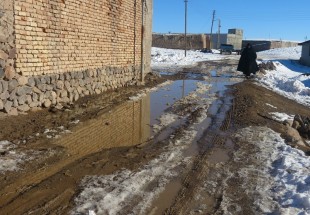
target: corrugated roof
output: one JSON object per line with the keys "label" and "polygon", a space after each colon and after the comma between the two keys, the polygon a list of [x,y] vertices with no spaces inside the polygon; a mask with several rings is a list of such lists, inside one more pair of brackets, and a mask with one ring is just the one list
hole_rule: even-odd
{"label": "corrugated roof", "polygon": [[310,43],[310,40],[306,41],[305,41],[301,43],[298,43],[298,45],[302,45],[305,44]]}

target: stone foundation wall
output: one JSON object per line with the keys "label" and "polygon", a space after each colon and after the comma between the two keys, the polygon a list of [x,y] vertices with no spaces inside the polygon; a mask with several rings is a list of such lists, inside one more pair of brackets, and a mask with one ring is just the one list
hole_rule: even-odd
{"label": "stone foundation wall", "polygon": [[12,115],[15,115],[19,112],[24,112],[36,107],[49,107],[61,103],[68,103],[76,101],[81,97],[94,94],[99,94],[108,90],[139,83],[136,79],[140,72],[139,68],[129,67],[125,68],[109,67],[99,69],[93,70],[88,70],[77,72],[70,72],[62,74],[56,74],[36,76],[22,76],[18,75],[13,79],[8,81],[4,80],[0,80],[0,109]]}

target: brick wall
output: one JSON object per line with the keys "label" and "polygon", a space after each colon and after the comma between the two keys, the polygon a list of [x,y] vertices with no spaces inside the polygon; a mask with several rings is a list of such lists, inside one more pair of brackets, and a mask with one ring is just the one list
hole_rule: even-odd
{"label": "brick wall", "polygon": [[134,0],[98,0],[94,1],[84,0],[15,0],[15,17],[16,39],[17,56],[16,63],[16,71],[24,75],[34,75],[66,72],[101,68],[105,66],[121,67],[140,65],[141,47],[141,1],[136,1],[136,7]]}
{"label": "brick wall", "polygon": [[107,90],[134,84],[142,83],[146,73],[150,71],[151,28],[152,14],[152,0],[98,0],[94,1],[84,0],[0,0],[0,29],[4,28],[2,20],[9,21],[9,27],[5,32],[5,38],[0,34],[0,70],[0,110],[16,115],[18,111],[27,111],[32,108],[42,106],[47,107],[61,103],[73,102],[83,96],[102,93]]}

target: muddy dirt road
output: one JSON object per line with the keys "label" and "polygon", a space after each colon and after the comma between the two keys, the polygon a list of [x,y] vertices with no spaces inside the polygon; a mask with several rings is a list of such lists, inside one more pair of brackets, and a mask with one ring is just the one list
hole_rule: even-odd
{"label": "muddy dirt road", "polygon": [[[174,74],[148,75],[146,87],[131,87],[81,99],[77,103],[58,109],[54,108],[41,110],[24,115],[14,116],[1,116],[0,141],[7,141],[0,150],[0,158],[3,163],[0,175],[0,214],[259,214],[264,212],[264,208],[257,203],[258,193],[256,186],[268,182],[256,171],[261,165],[261,159],[254,157],[259,149],[248,143],[240,133],[241,129],[254,125],[258,133],[252,134],[251,139],[258,139],[263,126],[280,133],[284,139],[287,131],[285,125],[266,117],[276,106],[277,111],[293,115],[298,114],[310,115],[310,110],[255,84],[255,80],[244,80],[240,74],[235,72],[236,62],[232,60],[201,63],[194,68],[189,68]],[[253,171],[245,173],[241,171],[250,167]]]}

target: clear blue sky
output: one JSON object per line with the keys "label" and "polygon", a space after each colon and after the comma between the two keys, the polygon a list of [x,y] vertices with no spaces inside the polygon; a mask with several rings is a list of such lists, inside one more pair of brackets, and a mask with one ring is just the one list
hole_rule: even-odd
{"label": "clear blue sky", "polygon": [[[259,0],[255,1],[243,0],[188,0],[188,22],[187,33],[210,33],[211,29],[211,23],[213,10],[216,11],[213,33],[218,31],[218,18],[221,22],[221,33],[226,33],[229,28],[240,28],[244,30],[244,39],[278,39],[296,41],[310,40],[310,0]],[[153,0],[154,7],[153,10],[153,32],[160,33],[184,33],[184,23],[185,5],[184,0]]]}

